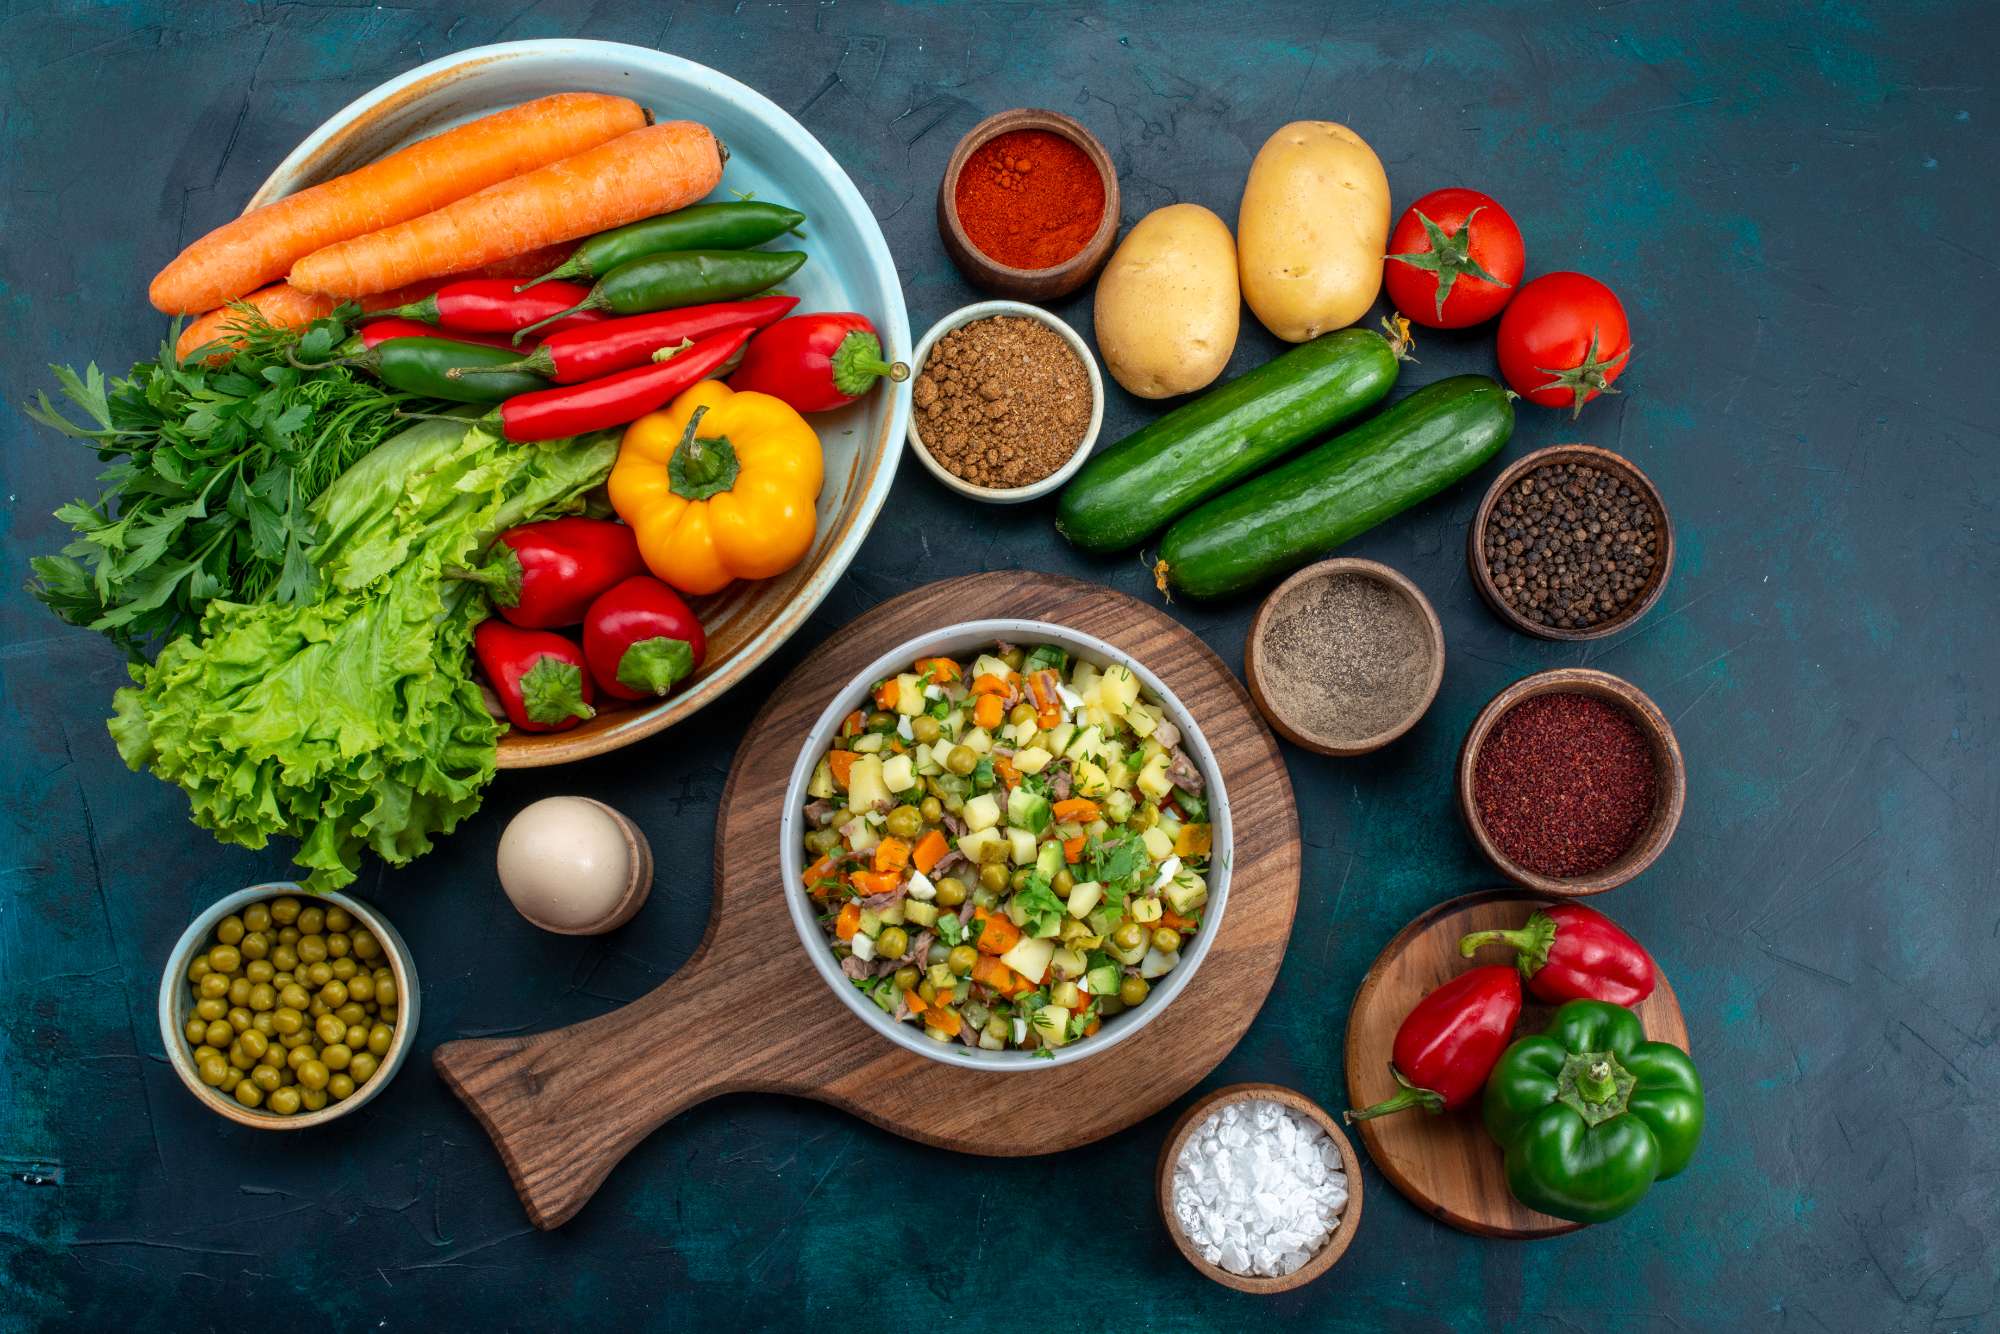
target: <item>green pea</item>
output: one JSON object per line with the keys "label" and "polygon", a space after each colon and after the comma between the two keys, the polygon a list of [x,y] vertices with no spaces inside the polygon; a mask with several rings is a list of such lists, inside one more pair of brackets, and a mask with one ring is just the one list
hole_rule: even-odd
{"label": "green pea", "polygon": [[262,1034],[252,1029],[239,1034],[235,1044],[254,1060],[263,1056],[268,1046],[268,1039]]}
{"label": "green pea", "polygon": [[209,1023],[203,1036],[207,1045],[218,1048],[226,1047],[234,1041],[235,1029],[225,1019],[217,1019]]}
{"label": "green pea", "polygon": [[253,1011],[251,1015],[251,1026],[249,1031],[257,1032],[268,1038],[276,1032],[273,1026],[273,1013],[269,1011],[257,1012]]}
{"label": "green pea", "polygon": [[966,896],[966,887],[962,880],[955,877],[944,877],[937,881],[935,887],[935,903],[941,908],[955,908],[963,904]]}
{"label": "green pea", "polygon": [[917,716],[912,722],[912,733],[915,740],[923,744],[934,744],[941,735],[941,723],[934,717],[926,714]]}
{"label": "green pea", "polygon": [[244,936],[239,945],[240,951],[246,959],[257,960],[265,958],[269,954],[270,944],[268,937],[262,933],[249,933]]}
{"label": "green pea", "polygon": [[305,984],[313,990],[322,987],[335,976],[330,965],[322,961],[307,965],[302,974]]}
{"label": "green pea", "polygon": [[253,1012],[273,1010],[276,1004],[276,990],[267,983],[259,983],[250,987],[248,999],[249,1007]]}
{"label": "green pea", "polygon": [[227,1004],[220,998],[204,998],[196,1002],[195,1014],[206,1023],[223,1018],[227,1011]]}
{"label": "green pea", "polygon": [[335,1071],[345,1070],[351,1061],[352,1051],[344,1042],[334,1042],[321,1050],[320,1061],[330,1070]]}
{"label": "green pea", "polygon": [[309,965],[324,961],[328,956],[327,942],[323,936],[315,933],[301,935],[296,947],[299,959]]}
{"label": "green pea", "polygon": [[188,1042],[192,1045],[199,1045],[204,1042],[208,1026],[206,1021],[198,1017],[190,1017],[184,1026],[184,1033]]}
{"label": "green pea", "polygon": [[326,1064],[315,1057],[302,1062],[295,1071],[298,1082],[307,1089],[318,1090],[326,1088],[329,1082],[331,1072]]}
{"label": "green pea", "polygon": [[969,945],[961,944],[950,950],[947,960],[950,971],[957,976],[964,976],[970,973],[978,960],[977,950]]}
{"label": "green pea", "polygon": [[1145,1000],[1150,991],[1150,984],[1142,977],[1127,976],[1121,982],[1118,995],[1122,1003],[1128,1006],[1136,1006]]}
{"label": "green pea", "polygon": [[231,979],[227,996],[230,1003],[233,1007],[247,1007],[252,985],[246,978],[240,976]]}
{"label": "green pea", "polygon": [[273,982],[277,971],[268,959],[256,958],[245,965],[245,975],[253,984]]}
{"label": "green pea", "polygon": [[241,1105],[254,1109],[259,1107],[263,1100],[263,1091],[252,1081],[245,1079],[237,1083],[234,1090],[234,1096]]}
{"label": "green pea", "polygon": [[282,926],[289,925],[296,920],[301,910],[301,904],[295,897],[285,896],[272,901],[270,908],[272,919]]}
{"label": "green pea", "polygon": [[281,1081],[277,1071],[267,1066],[260,1065],[251,1071],[249,1076],[250,1082],[265,1093],[270,1093],[281,1086]]}
{"label": "green pea", "polygon": [[1009,871],[1004,865],[997,863],[989,863],[981,867],[979,875],[980,884],[986,890],[997,893],[1007,888],[1009,883]]}
{"label": "green pea", "polygon": [[354,923],[351,914],[343,908],[336,905],[328,908],[325,913],[325,929],[330,932],[348,932]]}
{"label": "green pea", "polygon": [[245,933],[245,925],[241,917],[231,914],[223,918],[216,928],[216,939],[222,944],[234,946],[242,939]]}
{"label": "green pea", "polygon": [[218,999],[226,996],[229,990],[230,980],[220,972],[210,971],[202,976],[196,986],[201,997]]}
{"label": "green pea", "polygon": [[198,1069],[199,1077],[204,1084],[213,1087],[219,1087],[224,1081],[230,1069],[229,1062],[219,1054],[215,1054],[201,1060]]}
{"label": "green pea", "polygon": [[898,989],[905,991],[912,991],[918,986],[922,976],[919,970],[914,966],[907,965],[897,970],[893,979]]}
{"label": "green pea", "polygon": [[269,929],[272,922],[269,906],[261,901],[247,906],[241,915],[246,929],[253,932],[263,932]]}
{"label": "green pea", "polygon": [[378,971],[375,987],[377,1004],[385,1008],[395,1006],[397,999],[397,989],[393,977],[385,977]]}
{"label": "green pea", "polygon": [[1011,647],[997,655],[1013,671],[1020,671],[1025,661],[1025,651],[1018,647]]}
{"label": "green pea", "polygon": [[1009,713],[1008,721],[1017,726],[1034,722],[1037,717],[1036,709],[1024,701],[1015,705]]}
{"label": "green pea", "polygon": [[883,929],[877,937],[875,943],[877,957],[893,959],[902,956],[909,948],[909,936],[903,927],[890,926]]}
{"label": "green pea", "polygon": [[309,1004],[310,995],[305,988],[295,982],[284,985],[279,995],[279,1006],[301,1012]]}
{"label": "green pea", "polygon": [[299,1033],[304,1025],[304,1016],[296,1008],[280,1008],[274,1012],[272,1021],[275,1031],[282,1036],[289,1036]]}
{"label": "green pea", "polygon": [[318,1019],[314,1027],[319,1039],[326,1043],[335,1043],[340,1041],[344,1035],[346,1026],[336,1017],[330,1014],[323,1014]]}
{"label": "green pea", "polygon": [[917,807],[910,805],[901,805],[890,811],[885,819],[885,827],[888,833],[897,838],[908,840],[914,839],[922,832],[923,820],[920,812]]}
{"label": "green pea", "polygon": [[297,924],[302,936],[320,934],[324,929],[325,913],[323,908],[316,905],[302,908],[298,914]]}
{"label": "green pea", "polygon": [[827,855],[841,844],[841,836],[836,828],[810,830],[804,837],[804,844],[808,852],[817,857]]}
{"label": "green pea", "polygon": [[351,1025],[361,1023],[367,1018],[368,1010],[358,1002],[351,1000],[331,1013],[344,1024]]}
{"label": "green pea", "polygon": [[1020,867],[1014,869],[1009,878],[1008,886],[1012,891],[1017,893],[1027,889],[1035,874],[1034,868],[1028,867]]}
{"label": "green pea", "polygon": [[346,983],[350,1000],[364,1003],[372,1001],[374,997],[374,984],[371,974],[357,973],[349,978]]}
{"label": "green pea", "polygon": [[1178,953],[1182,943],[1181,933],[1171,928],[1157,927],[1151,934],[1151,945],[1163,954]]}
{"label": "green pea", "polygon": [[221,1084],[217,1086],[221,1092],[228,1094],[232,1093],[244,1077],[243,1072],[232,1067],[227,1071]]}
{"label": "green pea", "polygon": [[240,1033],[250,1029],[254,1021],[251,1012],[241,1007],[232,1007],[225,1018],[227,1022],[235,1032]]}
{"label": "green pea", "polygon": [[280,928],[278,935],[279,943],[295,946],[302,933],[298,929],[296,925],[287,925]]}
{"label": "green pea", "polygon": [[336,1009],[347,1002],[349,993],[346,985],[337,979],[332,979],[322,986],[319,991],[319,997],[326,1002],[328,1006]]}
{"label": "green pea", "polygon": [[351,1096],[355,1089],[355,1082],[345,1071],[329,1076],[327,1091],[334,1100],[339,1101]]}
{"label": "green pea", "polygon": [[310,1112],[321,1110],[327,1105],[329,1098],[324,1088],[302,1090],[300,1094],[301,1105],[304,1110]]}
{"label": "green pea", "polygon": [[1120,923],[1114,930],[1111,937],[1114,947],[1123,953],[1128,954],[1144,947],[1147,938],[1145,928],[1136,922],[1128,920]]}
{"label": "green pea", "polygon": [[279,972],[289,973],[296,969],[299,963],[295,949],[289,944],[280,944],[271,951],[270,960]]}
{"label": "green pea", "polygon": [[947,754],[946,767],[955,774],[963,776],[971,773],[978,763],[978,756],[969,746],[957,745]]}
{"label": "green pea", "polygon": [[381,946],[373,934],[365,930],[358,930],[351,935],[354,956],[363,960],[371,960],[380,957],[382,953]]}
{"label": "green pea", "polygon": [[213,971],[223,974],[233,974],[240,968],[242,960],[240,952],[232,945],[223,944],[213,947],[208,953],[208,961]]}
{"label": "green pea", "polygon": [[1074,874],[1065,867],[1058,870],[1052,879],[1052,888],[1059,895],[1067,896],[1076,884]]}
{"label": "green pea", "polygon": [[343,1043],[351,1050],[357,1051],[365,1047],[369,1031],[367,1025],[363,1022],[357,1022],[348,1026],[343,1037]]}
{"label": "green pea", "polygon": [[188,981],[198,986],[202,979],[212,971],[205,953],[190,962],[186,975]]}
{"label": "green pea", "polygon": [[378,1057],[386,1054],[392,1043],[393,1033],[387,1024],[376,1022],[369,1032],[366,1044],[369,1053]]}
{"label": "green pea", "polygon": [[299,1089],[291,1087],[282,1087],[271,1093],[267,1103],[268,1110],[278,1115],[285,1116],[295,1115],[300,1109],[302,1104],[302,1095]]}
{"label": "green pea", "polygon": [[357,1085],[368,1081],[379,1067],[378,1058],[364,1050],[353,1054],[347,1071]]}
{"label": "green pea", "polygon": [[337,933],[328,934],[326,939],[328,956],[332,959],[337,961],[346,958],[350,950],[350,941],[346,933]]}
{"label": "green pea", "polygon": [[920,814],[926,823],[935,824],[941,822],[944,813],[942,802],[934,796],[926,796],[919,805]]}

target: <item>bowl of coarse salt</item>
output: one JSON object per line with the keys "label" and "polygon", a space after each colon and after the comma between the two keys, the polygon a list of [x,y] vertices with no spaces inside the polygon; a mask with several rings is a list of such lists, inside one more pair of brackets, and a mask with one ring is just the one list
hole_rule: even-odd
{"label": "bowl of coarse salt", "polygon": [[1242,1292],[1269,1294],[1288,1291],[1318,1278],[1338,1260],[1350,1244],[1362,1210],[1362,1182],[1356,1153],[1332,1116],[1309,1099],[1275,1084],[1247,1083],[1227,1087],[1201,1098],[1179,1118],[1168,1135],[1158,1166],[1157,1196],[1168,1233],[1187,1261],[1208,1278]]}

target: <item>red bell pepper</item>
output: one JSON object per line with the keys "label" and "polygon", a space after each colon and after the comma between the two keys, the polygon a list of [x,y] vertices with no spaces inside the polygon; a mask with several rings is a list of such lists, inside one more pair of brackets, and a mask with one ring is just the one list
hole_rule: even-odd
{"label": "red bell pepper", "polygon": [[717,334],[743,329],[758,330],[781,318],[799,302],[795,296],[769,295],[737,301],[719,302],[615,319],[553,335],[520,361],[489,368],[462,368],[455,376],[522,371],[543,375],[560,384],[578,383],[650,363],[660,351]]}
{"label": "red bell pepper", "polygon": [[611,697],[632,700],[664,696],[702,665],[705,655],[705,633],[698,619],[676,592],[659,580],[644,574],[628,578],[603,593],[591,604],[584,619],[582,635],[585,657],[598,687]]}
{"label": "red bell pepper", "polygon": [[721,369],[751,337],[752,330],[746,328],[710,336],[662,361],[576,385],[567,385],[518,395],[503,402],[500,411],[503,434],[511,441],[528,442],[562,438],[601,429],[625,425],[661,407],[683,391]]}
{"label": "red bell pepper", "polygon": [[[547,283],[526,292],[515,292],[515,280],[506,278],[463,279],[448,284],[429,296],[380,313],[385,317],[409,319],[460,333],[511,334],[573,308],[589,295],[589,289],[566,283]],[[594,310],[584,310],[547,326],[547,333],[603,321],[603,314]]]}
{"label": "red bell pepper", "polygon": [[521,629],[499,620],[486,620],[474,632],[474,653],[512,724],[523,731],[540,733],[565,731],[594,716],[593,691],[580,648],[569,639],[549,631]]}
{"label": "red bell pepper", "polygon": [[[391,340],[410,337],[436,338],[437,332],[433,326],[417,321],[400,318],[370,319],[355,332],[362,347],[372,348]],[[453,341],[506,348],[513,346],[507,337],[460,333]]]}
{"label": "red bell pepper", "polygon": [[1445,982],[1422,999],[1403,1021],[1393,1042],[1391,1071],[1401,1090],[1373,1107],[1345,1112],[1348,1122],[1394,1113],[1416,1105],[1434,1113],[1463,1106],[1478,1095],[1499,1058],[1510,1043],[1523,1003],[1519,976],[1513,968],[1497,965],[1472,969]]}
{"label": "red bell pepper", "polygon": [[818,412],[844,407],[868,392],[880,377],[901,383],[910,376],[906,364],[884,362],[879,337],[865,316],[851,313],[818,313],[782,319],[757,335],[746,350],[743,362],[731,378],[730,387],[737,392],[754,391],[778,397],[800,412]]}
{"label": "red bell pepper", "polygon": [[1654,963],[1642,946],[1603,914],[1582,905],[1562,903],[1536,910],[1519,930],[1491,930],[1468,934],[1460,940],[1460,953],[1469,959],[1484,944],[1505,943],[1517,948],[1517,966],[1530,991],[1536,998],[1556,1005],[1574,999],[1592,999],[1625,1006],[1634,1006],[1652,993],[1656,980]]}
{"label": "red bell pepper", "polygon": [[632,529],[614,521],[572,516],[521,525],[500,534],[495,554],[478,569],[453,573],[458,577],[483,584],[500,615],[511,624],[532,630],[578,625],[595,598],[616,584],[646,570]]}

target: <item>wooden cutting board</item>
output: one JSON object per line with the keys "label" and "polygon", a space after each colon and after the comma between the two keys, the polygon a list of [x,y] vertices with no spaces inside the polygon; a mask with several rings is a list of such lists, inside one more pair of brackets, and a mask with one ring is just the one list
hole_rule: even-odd
{"label": "wooden cutting board", "polygon": [[[1536,908],[1561,901],[1508,889],[1479,892],[1437,905],[1411,922],[1386,946],[1363,979],[1350,1013],[1346,1042],[1346,1070],[1350,1107],[1368,1107],[1398,1091],[1389,1069],[1394,1036],[1404,1017],[1424,995],[1452,976],[1476,965],[1513,963],[1514,953],[1500,945],[1487,946],[1468,961],[1457,952],[1458,939],[1472,931],[1519,927]],[[1584,1225],[1546,1215],[1517,1203],[1506,1185],[1502,1152],[1485,1131],[1477,1101],[1459,1110],[1432,1115],[1412,1110],[1353,1123],[1374,1163],[1388,1181],[1425,1212],[1462,1231],[1501,1238],[1530,1239],[1569,1233]],[[1635,1008],[1648,1038],[1689,1050],[1688,1032],[1673,990],[1656,964],[1656,989]],[[1517,1035],[1537,1034],[1545,1028],[1554,1008],[1527,996]],[[1672,1191],[1672,1181],[1655,1189]]]}
{"label": "wooden cutting board", "polygon": [[[437,1071],[492,1136],[533,1224],[558,1227],[577,1212],[626,1153],[668,1118],[712,1096],[744,1090],[815,1098],[908,1138],[959,1152],[1020,1157],[1074,1148],[1134,1124],[1188,1091],[1235,1046],[1255,1016],[1279,969],[1296,907],[1302,853],[1292,789],[1275,743],[1235,676],[1195,635],[1162,611],[1104,587],[1032,572],[1003,570],[935,583],[885,602],[836,633],[775,691],[740,744],[718,810],[712,914],[703,940],[685,966],[649,995],[601,1017],[539,1035],[447,1042],[433,1054]],[[958,1069],[907,1052],[879,1037],[836,1001],[797,943],[786,912],[777,833],[784,790],[800,741],[837,692],[886,648],[926,630],[999,615],[1041,619],[1097,635],[1153,670],[1198,720],[1224,778],[1235,819],[1230,898],[1211,949],[1183,993],[1141,1032],[1099,1056],[1052,1069],[1005,1074]],[[729,1018],[756,1014],[754,1033]]]}

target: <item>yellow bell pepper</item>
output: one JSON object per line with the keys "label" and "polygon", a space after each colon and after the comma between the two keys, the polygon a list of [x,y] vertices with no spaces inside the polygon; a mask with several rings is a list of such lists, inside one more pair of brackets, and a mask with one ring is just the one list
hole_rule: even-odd
{"label": "yellow bell pepper", "polygon": [[816,531],[816,500],[824,478],[819,437],[799,413],[778,398],[755,392],[735,393],[719,382],[707,379],[682,393],[665,409],[637,420],[627,429],[607,485],[613,509],[634,530],[643,559],[657,577],[686,594],[716,593],[736,579],[768,579],[794,566],[809,550]]}

